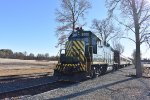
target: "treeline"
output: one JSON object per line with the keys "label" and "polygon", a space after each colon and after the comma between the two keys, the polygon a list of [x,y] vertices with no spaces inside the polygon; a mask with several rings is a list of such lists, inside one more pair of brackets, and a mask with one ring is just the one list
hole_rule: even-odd
{"label": "treeline", "polygon": [[143,61],[148,61],[149,60],[150,62],[150,58],[143,58]]}
{"label": "treeline", "polygon": [[57,56],[49,56],[49,54],[47,53],[43,54],[39,54],[35,55],[33,53],[27,54],[27,52],[13,52],[12,50],[8,49],[0,49],[0,58],[6,58],[15,59],[30,60],[46,60],[57,61],[59,57]]}

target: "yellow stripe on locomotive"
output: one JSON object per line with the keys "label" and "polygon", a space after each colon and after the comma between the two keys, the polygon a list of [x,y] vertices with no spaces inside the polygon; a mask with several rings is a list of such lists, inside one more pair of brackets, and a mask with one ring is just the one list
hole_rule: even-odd
{"label": "yellow stripe on locomotive", "polygon": [[[86,58],[84,54],[85,50],[83,49],[85,48],[84,41],[80,41],[76,40],[77,41],[67,41],[65,47],[65,56],[64,60],[68,63],[64,64],[60,64],[62,63],[57,64],[56,68],[54,68],[60,71],[65,71],[68,67],[68,69],[71,68],[78,68],[77,71],[86,71]],[[78,60],[78,63],[72,62],[67,61],[71,59],[74,58],[73,60],[73,62],[75,58],[76,59]],[[66,59],[69,58],[70,58],[70,59]]]}
{"label": "yellow stripe on locomotive", "polygon": [[84,41],[68,41],[66,44],[66,56],[77,57],[78,57],[78,60],[82,61],[80,62],[85,62],[84,51]]}

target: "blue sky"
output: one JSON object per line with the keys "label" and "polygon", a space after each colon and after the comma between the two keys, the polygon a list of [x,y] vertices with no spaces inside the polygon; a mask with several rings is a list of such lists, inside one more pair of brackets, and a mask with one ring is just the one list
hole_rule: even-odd
{"label": "blue sky", "polygon": [[[51,55],[56,55],[60,49],[55,47],[57,43],[57,38],[55,34],[55,31],[58,24],[55,20],[55,9],[59,7],[59,0],[0,0],[0,38],[1,36],[0,43],[0,49],[7,48],[17,52],[22,52],[27,51],[27,53],[35,53],[33,54],[42,53],[48,53]],[[86,19],[87,23],[87,27],[91,26],[91,23],[94,18],[101,19],[105,18],[107,14],[107,13],[104,2],[106,0],[89,0],[92,4],[92,9],[90,9],[87,15]],[[124,40],[123,41],[123,45],[125,46],[125,50],[124,55],[131,56],[131,54],[135,46],[134,44],[129,42],[128,40]],[[147,48],[143,47],[143,51],[147,50],[145,49]],[[147,53],[150,54],[149,51],[145,54],[147,55]],[[126,41],[126,43],[124,43],[124,41]],[[145,56],[143,57],[147,57],[149,56]]]}

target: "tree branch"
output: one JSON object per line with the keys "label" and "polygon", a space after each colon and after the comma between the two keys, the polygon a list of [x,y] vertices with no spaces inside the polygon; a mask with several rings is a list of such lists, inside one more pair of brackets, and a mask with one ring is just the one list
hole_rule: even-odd
{"label": "tree branch", "polygon": [[140,21],[139,25],[140,25],[149,18],[150,18],[150,15],[148,15],[149,11],[147,11],[143,19]]}
{"label": "tree branch", "polygon": [[[141,44],[145,42],[147,42],[149,45],[150,41],[149,38],[150,40],[150,36],[146,36],[145,35],[144,40],[143,40],[139,43]],[[150,33],[147,34],[150,35]],[[149,40],[149,41],[148,42],[148,40]]]}
{"label": "tree branch", "polygon": [[116,21],[120,23],[118,24],[121,24],[126,27],[130,29],[134,34],[135,32],[131,27],[127,25],[122,22],[121,22],[117,19],[115,18]]}
{"label": "tree branch", "polygon": [[120,37],[118,38],[123,38],[128,39],[134,42],[135,44],[136,42],[136,41],[128,37]]}
{"label": "tree branch", "polygon": [[140,42],[144,36],[149,35],[149,33],[145,33],[145,31],[149,26],[148,25],[142,30],[143,31],[139,33],[141,33]]}

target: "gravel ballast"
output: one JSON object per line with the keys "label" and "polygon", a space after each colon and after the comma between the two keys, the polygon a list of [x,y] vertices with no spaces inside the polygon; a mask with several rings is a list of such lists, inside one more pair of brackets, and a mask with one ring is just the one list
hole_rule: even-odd
{"label": "gravel ballast", "polygon": [[120,69],[117,71],[108,73],[108,74],[101,76],[97,78],[93,79],[70,86],[66,88],[60,88],[50,91],[42,93],[37,95],[31,96],[28,95],[27,97],[25,96],[20,97],[20,99],[22,99],[27,100],[25,99],[32,100],[52,99],[54,100],[63,99],[80,100],[112,100],[150,100],[150,78],[137,78],[133,76],[131,77],[130,78],[129,74],[135,74],[135,70],[133,66],[131,66],[124,68]]}

